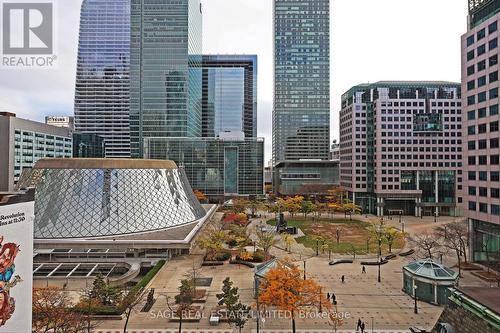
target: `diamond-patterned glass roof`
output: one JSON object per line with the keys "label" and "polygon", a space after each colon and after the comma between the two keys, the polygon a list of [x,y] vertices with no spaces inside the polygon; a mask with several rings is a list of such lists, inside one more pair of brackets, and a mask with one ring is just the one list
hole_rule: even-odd
{"label": "diamond-patterned glass roof", "polygon": [[433,279],[456,279],[458,273],[430,259],[422,260],[410,263],[403,267],[408,271],[416,275]]}
{"label": "diamond-patterned glass roof", "polygon": [[204,217],[206,213],[195,197],[183,170],[174,168],[156,169],[116,169],[110,168],[102,169],[34,168],[31,174],[31,182],[36,183],[35,206],[35,220],[34,233],[36,239],[80,238],[112,236],[160,230],[193,222]]}

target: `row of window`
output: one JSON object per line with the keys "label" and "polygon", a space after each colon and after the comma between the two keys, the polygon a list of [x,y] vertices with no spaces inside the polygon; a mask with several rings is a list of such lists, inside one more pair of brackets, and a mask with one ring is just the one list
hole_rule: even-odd
{"label": "row of window", "polygon": [[[486,36],[486,28],[484,28],[480,30],[474,35],[474,33],[466,38],[466,42],[467,46],[471,46],[473,44],[477,41],[479,41],[485,38]],[[489,25],[487,30],[489,34],[493,34],[492,33],[497,31],[498,27],[497,24],[497,20]]]}
{"label": "row of window", "polygon": [[468,120],[472,120],[476,119],[476,117],[479,119],[484,117],[498,115],[499,111],[499,107],[498,104],[494,104],[496,105],[491,105],[489,108],[489,113],[488,115],[487,108],[486,107],[482,108],[479,108],[476,114],[476,110],[472,110],[467,112],[467,118]]}
{"label": "row of window", "polygon": [[473,156],[468,156],[468,165],[500,165],[500,155],[490,155],[489,158],[489,164],[488,161],[488,157],[487,155]]}
{"label": "row of window", "polygon": [[[472,95],[467,97],[467,105],[470,106],[475,104],[478,103],[484,102],[488,100],[486,91],[482,92],[481,92],[476,95]],[[493,88],[489,90],[489,100],[493,99],[498,98],[498,88]],[[495,74],[496,80],[498,80],[498,72],[496,72],[491,74]],[[476,98],[477,95],[477,100]]]}
{"label": "row of window", "polygon": [[489,178],[488,176],[488,172],[486,171],[477,171],[479,172],[473,171],[469,171],[468,174],[468,180],[470,180],[477,181],[475,180],[484,181],[499,182],[500,180],[500,172],[498,171],[493,171],[489,172]]}
{"label": "row of window", "polygon": [[[488,125],[487,123],[485,123],[477,125],[477,132],[478,134],[482,134],[487,133],[487,129]],[[490,133],[491,132],[495,132],[499,131],[499,121],[494,121],[489,124]],[[470,125],[472,126],[468,126],[468,135],[472,135],[476,134],[476,126],[474,125]]]}
{"label": "row of window", "polygon": [[[479,212],[498,216],[499,214],[500,216],[500,205],[493,204],[489,205],[485,203],[480,202],[478,203],[474,201],[469,201],[469,210],[472,211],[479,211]],[[488,212],[488,206],[490,206],[490,210]]]}
{"label": "row of window", "polygon": [[490,187],[489,192],[487,187],[478,187],[469,186],[468,189],[468,194],[471,196],[475,196],[477,195],[481,197],[488,197],[488,191],[491,198],[500,198],[500,188],[491,188]]}
{"label": "row of window", "polygon": [[[475,150],[476,148],[480,150],[482,149],[486,149],[488,148],[488,140],[486,139],[482,139],[477,141],[469,141],[468,144],[468,150]],[[489,147],[491,149],[495,148],[499,148],[499,138],[491,138],[489,141],[490,142]]]}
{"label": "row of window", "polygon": [[[474,49],[467,52],[467,61],[473,60],[475,56],[480,56],[486,53],[487,49],[486,48],[486,43],[479,46],[474,50]],[[487,43],[488,45],[488,50],[490,51],[496,49],[498,46],[498,38],[494,38]]]}
{"label": "row of window", "polygon": [[[471,75],[475,73],[477,67],[477,72],[479,72],[486,69],[486,60],[487,59],[479,61],[476,65],[471,65],[467,67],[467,75]],[[498,62],[498,54],[497,54],[490,56],[488,59],[488,63],[490,67],[494,66],[499,63]]]}

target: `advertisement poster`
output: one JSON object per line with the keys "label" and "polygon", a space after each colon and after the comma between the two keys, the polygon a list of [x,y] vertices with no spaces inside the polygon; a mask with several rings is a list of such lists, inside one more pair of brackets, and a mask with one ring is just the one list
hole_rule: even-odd
{"label": "advertisement poster", "polygon": [[15,204],[0,206],[0,333],[22,333],[31,332],[32,312],[32,288],[33,234],[34,202],[24,202]]}

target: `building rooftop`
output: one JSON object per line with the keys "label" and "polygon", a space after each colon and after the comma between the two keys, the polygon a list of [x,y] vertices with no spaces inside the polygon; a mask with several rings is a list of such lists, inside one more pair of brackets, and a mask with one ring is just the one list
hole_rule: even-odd
{"label": "building rooftop", "polygon": [[435,280],[453,280],[458,277],[458,273],[440,264],[435,262],[431,259],[424,259],[407,264],[403,269],[413,274],[421,277],[428,278]]}
{"label": "building rooftop", "polygon": [[493,311],[498,315],[500,315],[500,288],[478,287],[462,287],[458,289],[458,290],[468,297]]}

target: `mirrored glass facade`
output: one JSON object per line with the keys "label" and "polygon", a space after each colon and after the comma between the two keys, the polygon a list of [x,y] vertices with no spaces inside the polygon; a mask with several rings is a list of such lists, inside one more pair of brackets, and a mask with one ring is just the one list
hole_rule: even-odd
{"label": "mirrored glass facade", "polygon": [[202,8],[199,0],[131,0],[131,97],[130,118],[132,157],[143,157],[142,138],[153,137],[192,137],[201,136],[201,101],[202,91],[201,68],[202,38]]}
{"label": "mirrored glass facade", "polygon": [[130,157],[129,117],[130,83],[129,75],[130,55],[130,0],[84,0],[81,9],[75,95],[75,130],[81,133],[96,134],[105,138],[105,157]]}
{"label": "mirrored glass facade", "polygon": [[203,93],[202,116],[202,137],[218,137],[221,132],[242,132],[246,138],[256,137],[257,133],[257,56],[253,55],[203,55]]}
{"label": "mirrored glass facade", "polygon": [[330,68],[329,64],[330,58],[329,18],[330,0],[274,0],[274,94],[273,117],[273,159],[274,163],[285,160],[314,159],[328,160],[329,147],[330,115]]}
{"label": "mirrored glass facade", "polygon": [[[36,185],[35,202],[35,222],[34,233],[36,239],[81,238],[113,236],[159,230],[194,222],[204,217],[206,213],[195,197],[183,170],[170,167],[153,167],[145,160],[133,161],[134,165],[128,165],[126,160],[110,160],[110,165],[102,168],[85,166],[79,168],[80,160],[73,160],[73,166],[35,167],[27,181],[31,185]],[[137,163],[144,163],[143,168],[138,167]],[[165,161],[169,164],[175,165],[170,161]]]}
{"label": "mirrored glass facade", "polygon": [[145,157],[152,159],[169,159],[174,161],[184,170],[193,189],[200,190],[213,199],[222,199],[226,196],[238,195],[242,196],[263,195],[264,145],[264,140],[260,138],[237,140],[225,140],[217,138],[150,138],[145,140]]}

